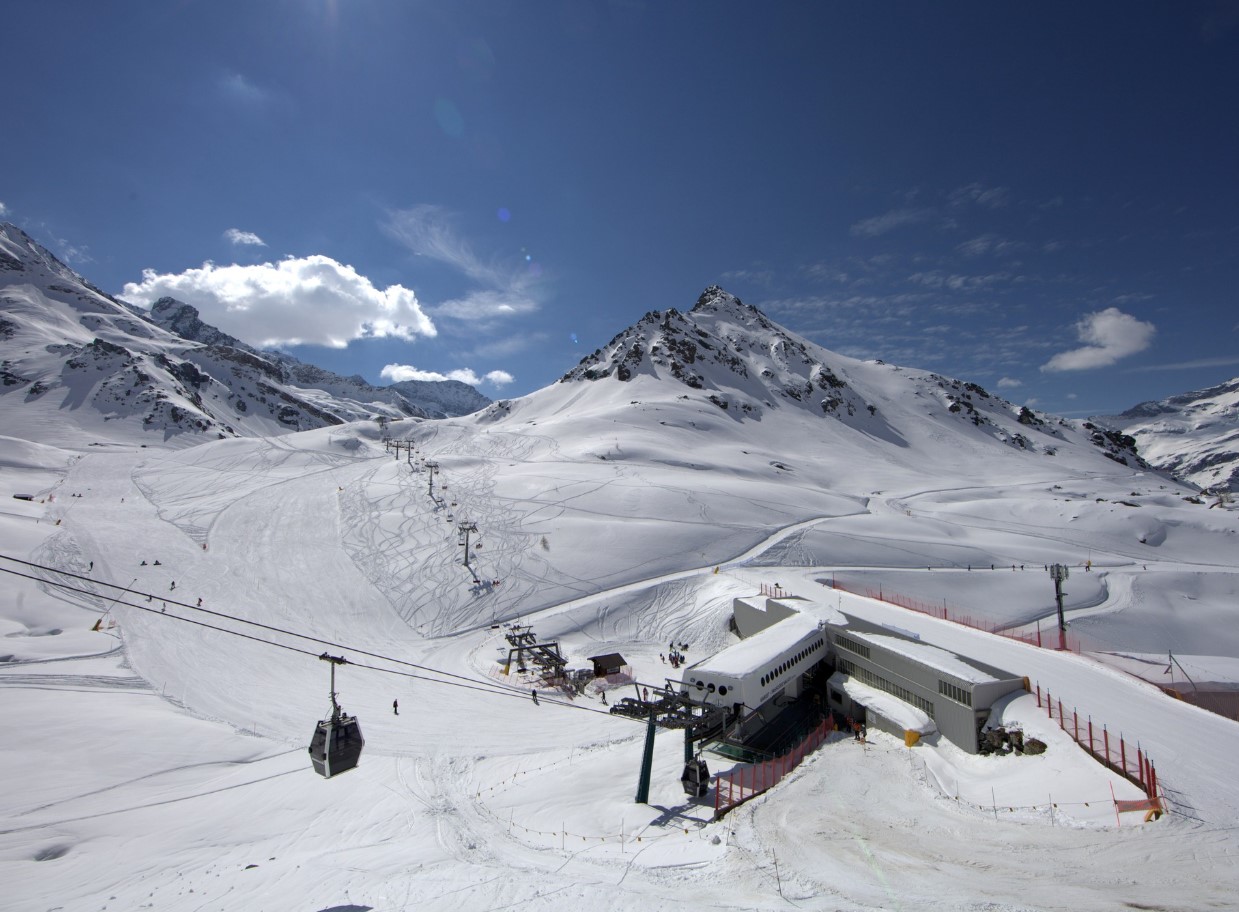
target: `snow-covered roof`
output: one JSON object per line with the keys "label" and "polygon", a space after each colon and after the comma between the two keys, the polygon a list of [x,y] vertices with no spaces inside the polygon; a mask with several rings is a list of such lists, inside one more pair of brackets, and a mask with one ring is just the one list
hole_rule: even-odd
{"label": "snow-covered roof", "polygon": [[904,639],[896,636],[850,630],[850,634],[889,651],[950,675],[956,678],[973,683],[986,683],[1001,679],[975,666],[951,651],[922,642]]}
{"label": "snow-covered roof", "polygon": [[741,676],[765,667],[775,658],[780,656],[810,633],[821,628],[817,620],[807,615],[797,613],[780,621],[772,626],[697,663],[686,669],[685,680],[691,672]]}
{"label": "snow-covered roof", "polygon": [[926,713],[892,695],[876,689],[840,672],[836,672],[829,680],[830,685],[842,690],[856,703],[863,705],[866,709],[884,717],[906,731],[910,730],[925,734],[935,731],[937,726]]}

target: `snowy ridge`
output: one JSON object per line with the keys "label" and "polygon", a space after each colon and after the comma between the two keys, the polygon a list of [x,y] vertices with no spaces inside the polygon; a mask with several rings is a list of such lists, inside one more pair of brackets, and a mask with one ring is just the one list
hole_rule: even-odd
{"label": "snowy ridge", "polygon": [[[138,318],[85,295],[93,323],[57,294],[15,283],[4,352],[23,373],[44,353],[77,403],[38,412],[24,379],[0,397],[0,487],[19,495],[0,510],[0,561],[7,597],[0,601],[0,685],[13,738],[0,755],[0,776],[21,786],[0,794],[0,871],[7,909],[377,909],[677,910],[876,909],[988,912],[1227,908],[1233,901],[1239,840],[1238,724],[1162,693],[1156,685],[1234,681],[1239,672],[1239,509],[1204,507],[1188,488],[1133,461],[1121,434],[1020,409],[965,381],[838,356],[799,339],[717,290],[690,312],[643,319],[574,375],[533,394],[442,421],[406,421],[389,428],[408,448],[394,457],[372,419],[262,437],[156,436],[83,406],[95,395],[123,404],[149,381],[208,398],[217,374],[247,369],[242,381],[282,390],[273,358],[238,347],[189,341],[142,320],[142,346],[120,321]],[[598,683],[569,699],[526,672],[503,673],[505,623],[520,621],[583,668],[589,656],[619,651],[643,685],[677,674],[659,656],[673,640],[697,663],[731,643],[731,601],[774,585],[819,607],[905,630],[930,648],[1024,675],[1154,758],[1174,812],[1154,824],[1116,813],[1112,798],[1138,798],[1136,787],[1088,757],[1023,693],[997,707],[994,718],[1048,744],[1040,757],[971,757],[927,731],[916,747],[876,731],[865,746],[836,734],[772,790],[714,822],[712,801],[687,800],[679,783],[685,744],[675,731],[656,738],[649,805],[633,804],[644,727],[609,714]],[[1000,628],[1052,630],[1055,609],[1045,564],[1071,565],[1065,608],[1072,635],[1101,645],[1085,656],[1038,648],[829,587],[832,581],[944,603]],[[329,710],[324,649],[348,658],[336,681],[342,704],[360,718],[368,742],[358,769],[324,782],[313,775],[304,750],[314,723]],[[712,773],[752,769],[709,753]],[[458,528],[476,525],[467,565]]]}
{"label": "snowy ridge", "polygon": [[13,225],[0,224],[0,394],[16,397],[27,407],[14,412],[13,431],[34,437],[52,432],[60,440],[77,442],[97,434],[79,419],[83,407],[109,422],[104,438],[119,441],[134,437],[180,440],[181,446],[221,437],[270,435],[325,426],[376,416],[426,418],[468,413],[490,402],[471,388],[454,382],[442,390],[430,382],[415,388],[374,387],[358,377],[344,378],[286,355],[261,352],[203,322],[194,307],[168,298],[159,300],[147,314],[97,290]]}
{"label": "snowy ridge", "polygon": [[[859,446],[868,460],[885,451],[902,460],[908,449],[944,443],[961,448],[961,458],[972,452],[992,452],[991,442],[1024,454],[1053,457],[1063,452],[1092,449],[1125,466],[1144,467],[1131,438],[1084,422],[1072,422],[1012,404],[976,384],[927,372],[847,358],[805,341],[717,286],[710,286],[687,314],[673,309],[651,312],[586,358],[550,389],[566,386],[569,391],[541,392],[527,398],[533,402],[569,397],[574,413],[587,412],[608,399],[618,407],[625,393],[614,391],[617,381],[643,403],[657,397],[663,408],[690,408],[704,402],[744,423],[793,420],[816,438]],[[483,413],[492,421],[513,412],[517,404],[504,401]],[[590,384],[603,388],[602,392],[578,392]],[[656,382],[653,398],[645,392]]]}
{"label": "snowy ridge", "polygon": [[1117,416],[1096,419],[1101,423],[1117,428],[1136,440],[1142,454],[1154,465],[1199,488],[1234,492],[1239,491],[1239,377],[1216,386],[1139,404]]}

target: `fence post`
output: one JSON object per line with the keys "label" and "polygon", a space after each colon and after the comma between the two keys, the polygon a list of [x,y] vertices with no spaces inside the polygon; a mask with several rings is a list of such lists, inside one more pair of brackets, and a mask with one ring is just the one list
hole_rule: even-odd
{"label": "fence post", "polygon": [[1103,733],[1105,748],[1105,762],[1107,766],[1110,766],[1110,752],[1108,736],[1108,729],[1103,725]]}
{"label": "fence post", "polygon": [[1123,775],[1128,775],[1126,763],[1125,741],[1121,733],[1120,738],[1120,752],[1122,768]]}
{"label": "fence post", "polygon": [[1078,713],[1073,706],[1073,737],[1076,742],[1079,743]]}
{"label": "fence post", "polygon": [[1063,714],[1061,699],[1058,700],[1058,705],[1060,728],[1065,731],[1065,720]]}
{"label": "fence post", "polygon": [[[1042,707],[1041,696],[1041,690],[1039,680],[1036,685],[1036,695],[1038,709]],[[1037,644],[1040,645],[1040,643]]]}
{"label": "fence post", "polygon": [[1089,751],[1095,754],[1093,730],[1091,719],[1091,714],[1088,718]]}

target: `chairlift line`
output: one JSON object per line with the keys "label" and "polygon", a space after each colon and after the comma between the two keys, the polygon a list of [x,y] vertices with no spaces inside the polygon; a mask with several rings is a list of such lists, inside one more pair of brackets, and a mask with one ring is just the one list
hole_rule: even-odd
{"label": "chairlift line", "polygon": [[[396,664],[403,665],[442,677],[431,677],[417,673],[352,661],[347,663],[357,668],[405,677],[434,684],[448,685],[491,695],[527,699],[529,694],[525,689],[496,682],[481,681],[461,675],[333,642],[162,597],[162,602],[210,615]],[[152,614],[283,649],[313,658],[320,658],[320,654],[306,649],[150,607],[121,600],[119,596],[113,603]],[[98,596],[97,592],[0,566],[0,571],[58,588],[87,595]],[[0,559],[117,589],[122,587],[44,565],[1,554]],[[604,715],[611,715],[606,711],[566,701],[542,697],[542,702]],[[147,595],[135,589],[133,595]]]}
{"label": "chairlift line", "polygon": [[[404,665],[458,680],[446,680],[415,673],[350,661],[342,656],[331,656],[326,651],[315,657],[331,663],[331,715],[316,723],[308,749],[313,769],[326,779],[356,767],[365,743],[357,717],[346,714],[338,704],[335,686],[335,666],[344,664],[428,682],[459,687],[490,695],[526,699],[526,690],[512,686],[481,682],[448,672],[346,646],[254,621],[167,599],[160,600],[183,608],[297,638],[352,651],[381,660]],[[124,587],[1,554],[0,559],[121,590],[108,607],[108,612],[117,604],[263,644],[277,647],[306,656],[316,656],[312,651],[203,621],[168,613],[165,608],[158,609],[124,601],[123,596],[132,590],[133,582]],[[0,567],[3,572],[68,591],[97,596],[96,592],[66,583],[53,581],[6,567]],[[562,700],[543,698],[549,704],[611,716],[611,712]],[[702,794],[709,777],[708,771],[692,770],[695,777],[691,786]],[[690,786],[690,770],[686,767],[682,783],[687,793]]]}
{"label": "chairlift line", "polygon": [[[384,655],[282,628],[160,596],[160,601],[209,615],[338,649],[444,676],[475,684],[480,683],[476,679]],[[119,585],[95,580],[81,575],[1,554],[0,558],[17,563],[115,589],[122,589]],[[97,593],[10,570],[6,568],[0,568],[6,572],[58,587],[97,596]],[[497,682],[484,682],[497,689],[514,691],[525,697],[525,690]],[[207,628],[232,633],[261,642],[271,642],[224,628],[203,624]],[[144,606],[121,602],[126,606],[148,611],[152,610]],[[188,619],[158,611],[153,613],[188,621]],[[135,590],[134,594],[153,596],[153,594]],[[129,591],[129,587],[125,587],[124,591]]]}

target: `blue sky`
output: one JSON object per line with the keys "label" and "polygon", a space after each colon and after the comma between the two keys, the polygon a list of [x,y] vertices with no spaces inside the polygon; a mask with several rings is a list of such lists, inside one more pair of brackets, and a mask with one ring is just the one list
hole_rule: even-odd
{"label": "blue sky", "polygon": [[7,6],[0,176],[0,216],[18,224],[103,288],[140,303],[167,293],[198,306],[205,319],[252,343],[277,346],[315,364],[377,382],[419,376],[460,376],[496,399],[542,388],[650,309],[690,308],[705,285],[717,283],[813,341],[843,354],[940,371],[1062,415],[1103,414],[1239,375],[1239,5],[1233,2],[993,4],[472,0],[184,0],[45,2]]}

